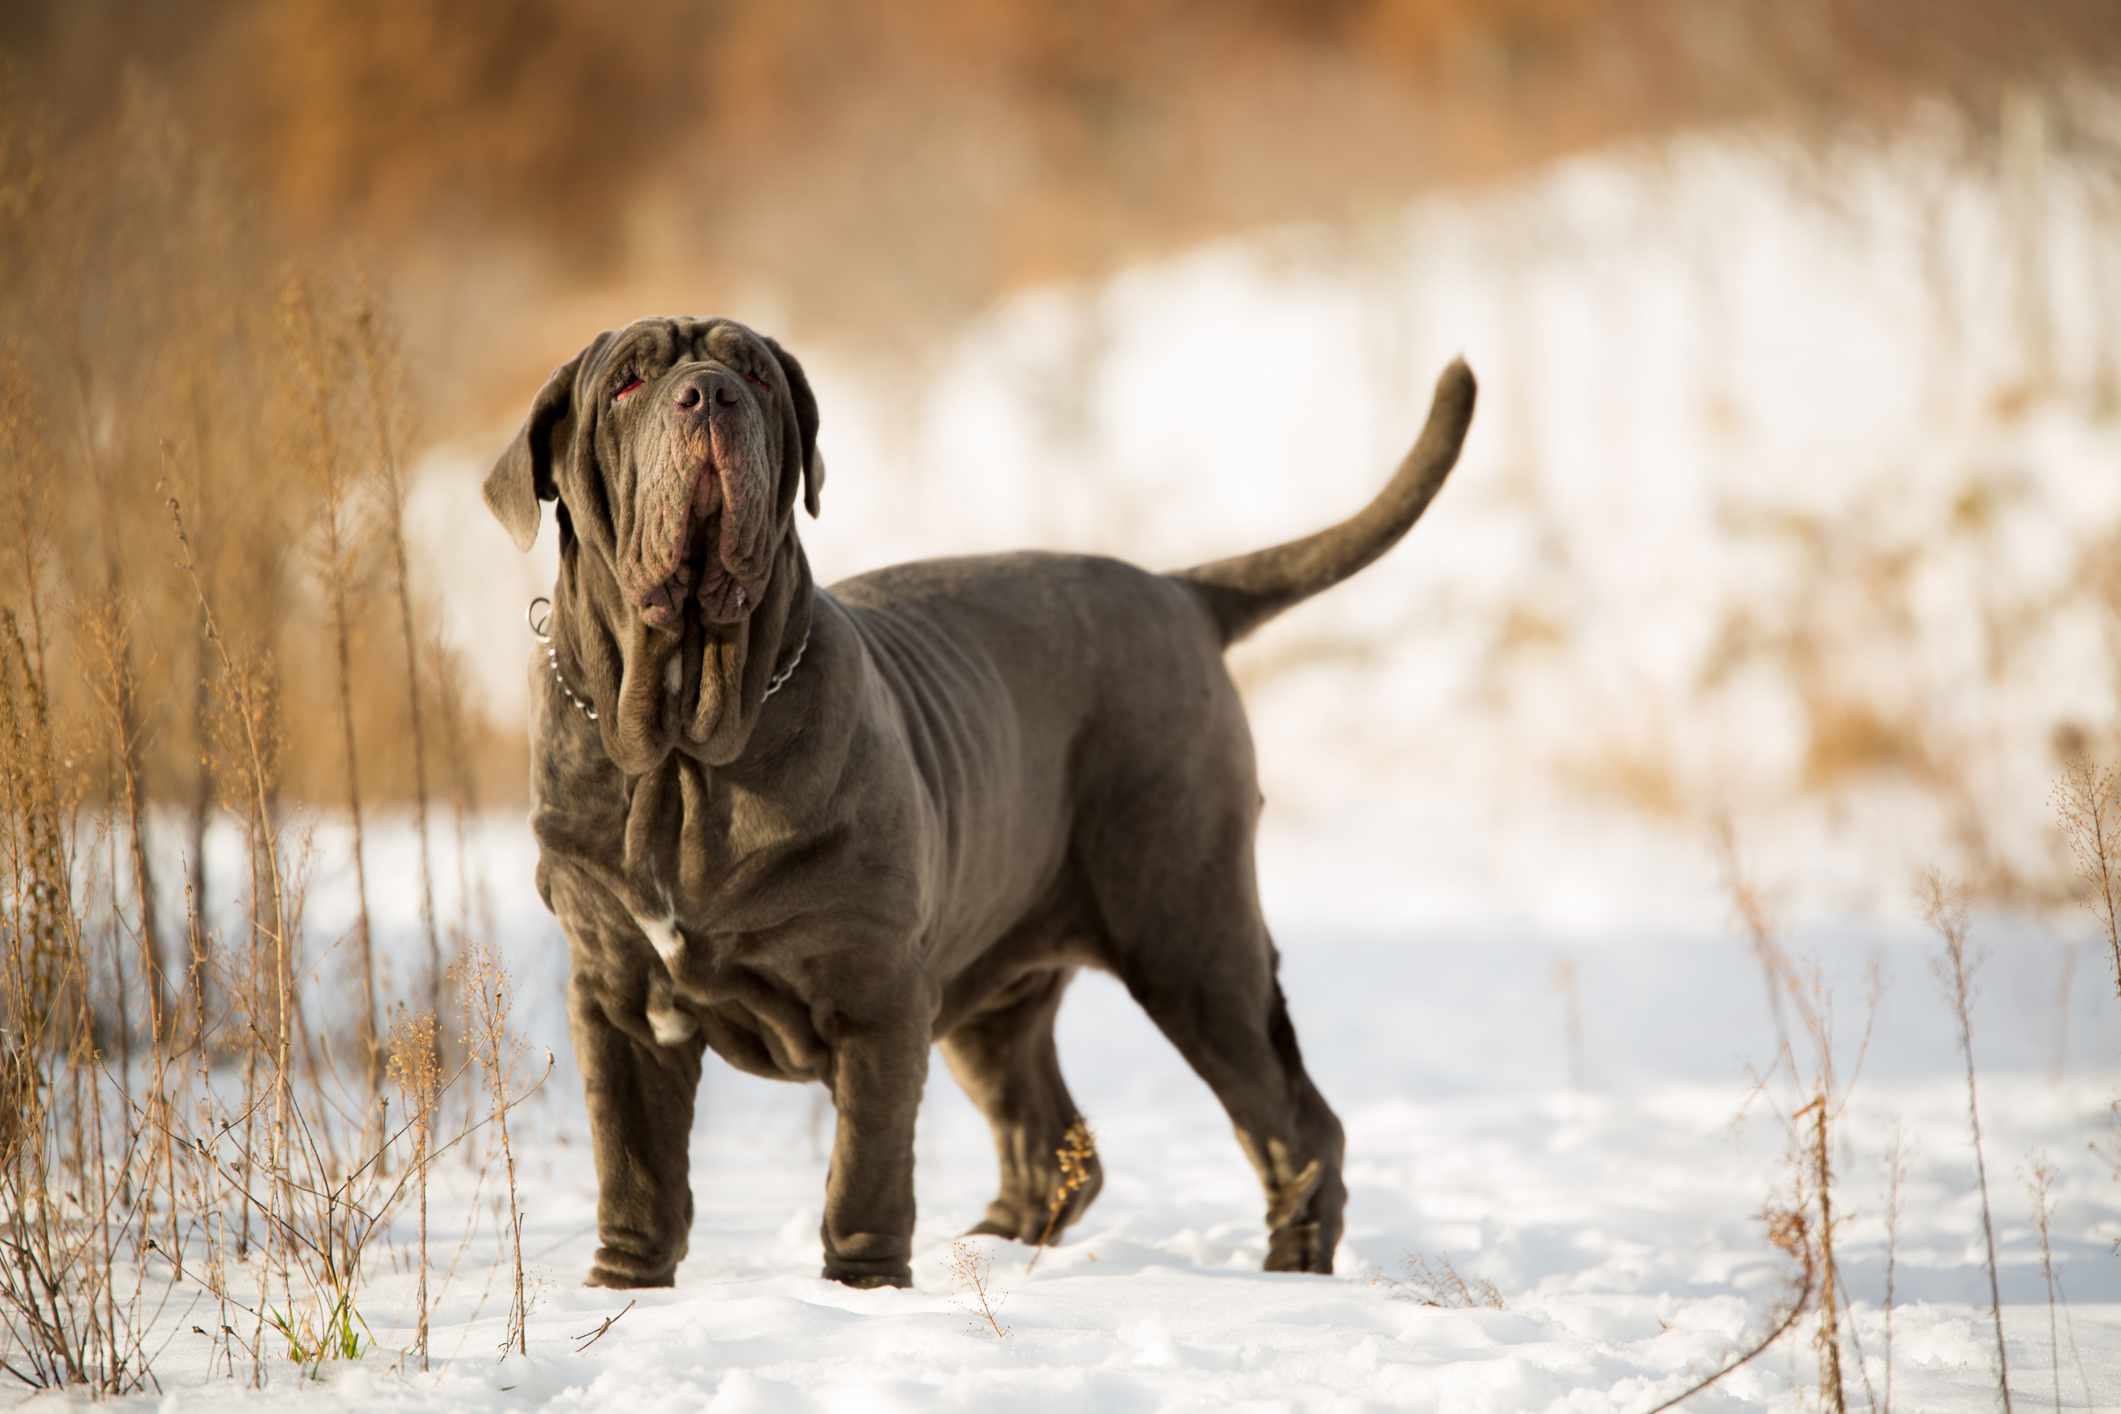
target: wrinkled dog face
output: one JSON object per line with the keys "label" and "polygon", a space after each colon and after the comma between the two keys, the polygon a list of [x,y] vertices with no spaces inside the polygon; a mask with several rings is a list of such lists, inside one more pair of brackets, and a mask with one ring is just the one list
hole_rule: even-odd
{"label": "wrinkled dog face", "polygon": [[603,541],[628,607],[655,629],[678,632],[686,614],[697,612],[716,625],[734,624],[760,603],[782,514],[779,495],[784,447],[796,429],[782,411],[793,406],[786,375],[763,341],[733,323],[642,323],[623,332],[577,375],[577,387],[597,400],[594,471],[604,495],[580,497],[608,516],[608,523],[574,523],[577,533]]}
{"label": "wrinkled dog face", "polygon": [[[643,320],[599,338],[549,379],[519,436],[487,479],[486,501],[525,549],[536,535],[540,501],[559,500],[564,580],[592,612],[576,619],[585,672],[606,671],[616,682],[621,753],[639,764],[680,732],[698,745],[737,729],[752,617],[767,603],[776,558],[789,532],[798,486],[814,516],[822,480],[815,401],[799,364],[771,341],[728,319]],[[665,697],[683,697],[677,720],[664,722]]]}

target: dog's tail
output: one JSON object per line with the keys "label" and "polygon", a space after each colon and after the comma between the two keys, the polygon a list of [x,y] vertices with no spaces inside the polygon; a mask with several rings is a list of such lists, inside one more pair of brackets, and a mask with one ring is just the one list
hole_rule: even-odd
{"label": "dog's tail", "polygon": [[1477,383],[1463,359],[1457,359],[1439,377],[1425,427],[1384,490],[1352,518],[1305,538],[1178,572],[1170,576],[1198,591],[1220,627],[1225,644],[1233,643],[1278,613],[1360,571],[1392,547],[1421,516],[1455,464],[1473,414]]}

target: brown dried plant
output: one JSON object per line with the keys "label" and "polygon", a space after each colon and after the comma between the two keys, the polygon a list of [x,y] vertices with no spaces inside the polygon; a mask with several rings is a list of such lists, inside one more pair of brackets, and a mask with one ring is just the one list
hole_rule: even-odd
{"label": "brown dried plant", "polygon": [[2028,1191],[2032,1201],[2046,1287],[2050,1329],[2051,1367],[2056,1409],[2062,1408],[2062,1378],[2060,1370],[2060,1349],[2056,1319],[2059,1306],[2063,1333],[2066,1333],[2087,1409],[2096,1403],[2078,1345],[2073,1319],[2053,1257],[2051,1230],[2055,1189],[2061,1176],[2055,1164],[2044,1154],[2033,1154],[2026,1175]]}
{"label": "brown dried plant", "polygon": [[424,679],[420,638],[415,625],[415,608],[405,516],[409,485],[404,462],[406,435],[400,423],[406,401],[399,393],[400,361],[389,332],[364,284],[357,295],[351,319],[356,356],[368,396],[368,418],[375,435],[376,470],[384,539],[393,571],[393,584],[404,653],[404,687],[412,771],[412,802],[419,861],[420,915],[428,956],[426,1011],[431,1015],[441,1014],[444,967],[435,908],[429,820],[428,753],[422,697]]}
{"label": "brown dried plant", "polygon": [[493,928],[491,903],[484,879],[472,877],[467,822],[479,818],[481,795],[470,749],[471,728],[464,688],[465,673],[458,653],[438,635],[432,638],[427,660],[431,674],[444,755],[450,775],[454,855],[456,863],[456,914],[453,927],[458,938],[492,935]]}
{"label": "brown dried plant", "polygon": [[[511,1302],[502,1350],[527,1355],[528,1302],[522,1247],[523,1214],[514,1153],[507,1115],[518,1099],[511,1097],[512,1078],[522,1048],[508,1027],[511,1001],[509,976],[497,953],[485,943],[468,946],[460,960],[457,987],[464,1011],[465,1045],[485,1076],[490,1116],[497,1131],[506,1185],[506,1209],[512,1267]],[[552,1069],[549,1055],[546,1074]]]}
{"label": "brown dried plant", "polygon": [[[1818,1385],[1822,1405],[1841,1414],[1847,1404],[1841,1340],[1856,1340],[1855,1328],[1843,1326],[1845,1302],[1835,1245],[1839,1220],[1835,1213],[1834,1129],[1843,1116],[1867,1055],[1885,985],[1882,967],[1874,961],[1869,969],[1863,1023],[1854,1058],[1845,1077],[1838,1068],[1834,997],[1816,960],[1800,966],[1781,943],[1763,897],[1740,868],[1733,829],[1726,822],[1719,833],[1725,884],[1770,989],[1777,1026],[1777,1053],[1774,1062],[1756,1080],[1753,1095],[1774,1094],[1778,1075],[1786,1075],[1789,1087],[1777,1108],[1786,1134],[1792,1210],[1800,1216],[1816,1208],[1816,1218],[1795,1229],[1806,1243],[1807,1305],[1818,1316],[1814,1342],[1819,1364]],[[1795,1016],[1803,1042],[1804,1057],[1801,1061],[1783,1018]],[[1857,1364],[1867,1388],[1869,1381],[1857,1346]]]}
{"label": "brown dried plant", "polygon": [[1658,1414],[1676,1408],[1766,1352],[1790,1330],[1809,1307],[1819,1283],[1813,1242],[1801,1202],[1785,1207],[1770,1207],[1762,1215],[1770,1245],[1790,1259],[1795,1267],[1785,1291],[1782,1312],[1763,1337],[1728,1362],[1678,1394],[1654,1406],[1646,1414]]}
{"label": "brown dried plant", "polygon": [[1027,1277],[1034,1270],[1041,1255],[1051,1240],[1072,1196],[1088,1184],[1091,1176],[1090,1162],[1097,1156],[1094,1137],[1085,1120],[1079,1116],[1070,1123],[1055,1151],[1059,1177],[1047,1200],[1048,1216],[1026,1270]]}
{"label": "brown dried plant", "polygon": [[2075,863],[2089,893],[2089,902],[2109,949],[2117,993],[2121,993],[2121,770],[2095,767],[2087,755],[2075,752],[2065,761],[2064,772],[2053,792],[2053,804]]}
{"label": "brown dried plant", "polygon": [[1010,1330],[999,1322],[998,1312],[1006,1298],[997,1296],[991,1284],[991,1259],[964,1239],[952,1241],[950,1248],[950,1273],[955,1284],[972,1299],[977,1317],[997,1339],[1006,1338]]}
{"label": "brown dried plant", "polygon": [[1888,1185],[1885,1218],[1885,1257],[1883,1414],[1891,1414],[1894,1376],[1893,1340],[1896,1291],[1898,1234],[1902,1192],[1906,1177],[1906,1165],[1902,1129],[1896,1120],[1892,1130],[1887,1152]]}
{"label": "brown dried plant", "polygon": [[1508,1309],[1500,1291],[1491,1281],[1477,1277],[1469,1280],[1462,1275],[1447,1256],[1439,1256],[1434,1263],[1421,1253],[1412,1253],[1404,1260],[1407,1276],[1404,1284],[1423,1306],[1449,1309]]}
{"label": "brown dried plant", "polygon": [[1806,1154],[1811,1166],[1811,1188],[1819,1209],[1820,1257],[1822,1263],[1818,1299],[1819,1322],[1815,1342],[1820,1362],[1819,1383],[1826,1405],[1838,1414],[1846,1414],[1846,1397],[1842,1371],[1839,1331],[1839,1278],[1831,1236],[1834,1223],[1829,1141],[1829,1107],[1823,1094],[1817,1095],[1792,1117],[1811,1121],[1812,1138]]}
{"label": "brown dried plant", "polygon": [[422,1371],[429,1369],[429,1212],[428,1167],[433,1145],[434,1124],[441,1091],[441,1063],[436,1044],[438,1028],[435,1015],[429,1013],[400,1021],[390,1036],[389,1072],[403,1099],[413,1137],[412,1170],[417,1192],[418,1218],[415,1346]]}
{"label": "brown dried plant", "polygon": [[[354,700],[353,625],[362,578],[358,564],[363,548],[356,501],[360,491],[356,461],[343,445],[330,400],[340,371],[332,365],[310,285],[300,278],[290,281],[281,294],[280,317],[308,415],[305,442],[318,489],[317,514],[323,542],[322,580],[330,610],[338,713],[352,843],[356,903],[355,952],[362,978],[359,1035],[367,1101],[373,1109],[382,1099],[383,1055],[379,1021],[379,999],[366,868],[366,842]],[[380,1130],[381,1115],[372,1116]]]}
{"label": "brown dried plant", "polygon": [[1972,1004],[1973,980],[1981,959],[1969,948],[1967,910],[1964,895],[1933,872],[1922,880],[1919,895],[1925,918],[1942,943],[1942,953],[1931,965],[1954,1019],[1965,1070],[1970,1131],[1980,1203],[1996,1352],[1996,1378],[2000,1402],[2006,1414],[2011,1410],[2008,1363],[2003,1329],[1993,1220],[1988,1191],[1978,1098],[1977,1071],[1973,1046]]}
{"label": "brown dried plant", "polygon": [[[143,728],[138,707],[131,613],[112,570],[110,587],[84,616],[80,636],[95,652],[93,693],[105,718],[105,729],[122,794],[140,972],[144,983],[148,1038],[158,1044],[166,1040],[171,1000],[158,947],[154,884],[148,856],[145,819],[146,805],[140,743]],[[131,1021],[120,996],[120,1053],[129,1060]],[[121,926],[114,897],[113,928]]]}
{"label": "brown dried plant", "polygon": [[2059,1173],[2044,1155],[2034,1154],[2026,1174],[2027,1191],[2033,1202],[2035,1224],[2040,1246],[2042,1271],[2045,1283],[2050,1345],[2054,1407],[2059,1412],[2062,1407],[2062,1387],[2060,1367],[2060,1335],[2057,1316],[2058,1296],[2051,1241],[2052,1187]]}
{"label": "brown dried plant", "polygon": [[1770,924],[1766,901],[1743,869],[1734,822],[1726,815],[1715,822],[1714,845],[1721,870],[1724,889],[1734,908],[1761,974],[1777,1044],[1777,1064],[1787,1061],[1794,1069],[1795,1061],[1784,1011],[1783,997],[1794,976],[1793,966]]}

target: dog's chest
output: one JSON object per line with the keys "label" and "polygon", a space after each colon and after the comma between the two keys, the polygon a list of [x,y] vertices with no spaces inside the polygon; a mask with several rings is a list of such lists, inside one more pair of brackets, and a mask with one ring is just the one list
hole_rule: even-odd
{"label": "dog's chest", "polygon": [[673,921],[652,918],[639,920],[664,964],[650,967],[643,1018],[659,1044],[674,1045],[697,1036],[732,1066],[770,1078],[800,1080],[817,1078],[825,1068],[828,1045],[815,1007],[787,973],[775,966],[751,967],[734,961],[730,952],[717,956],[711,938],[692,939]]}
{"label": "dog's chest", "polygon": [[787,864],[816,852],[820,835],[833,829],[831,823],[810,821],[777,796],[714,776],[690,758],[674,755],[650,772],[629,781],[604,762],[575,762],[576,771],[549,770],[539,785],[533,819],[546,860],[585,874],[621,906],[666,963],[677,951],[677,920],[692,934],[739,932],[785,917]]}

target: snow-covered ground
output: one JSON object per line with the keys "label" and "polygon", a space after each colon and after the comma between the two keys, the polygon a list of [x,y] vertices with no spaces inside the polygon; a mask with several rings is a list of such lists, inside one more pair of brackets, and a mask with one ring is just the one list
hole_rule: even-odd
{"label": "snow-covered ground", "polygon": [[[982,1211],[994,1175],[985,1124],[936,1066],[919,1134],[916,1286],[910,1291],[851,1292],[816,1277],[826,1126],[821,1093],[742,1077],[710,1058],[692,1156],[698,1214],[677,1290],[647,1293],[591,1347],[575,1347],[626,1299],[579,1286],[594,1244],[593,1191],[578,1089],[557,1006],[565,945],[530,891],[530,847],[520,821],[495,818],[472,835],[520,1000],[515,1020],[533,1051],[557,1050],[555,1074],[517,1120],[532,1298],[529,1359],[499,1357],[509,1293],[498,1259],[497,1168],[443,1164],[434,1221],[450,1279],[434,1322],[432,1374],[408,1370],[397,1354],[412,1338],[411,1210],[370,1260],[360,1306],[381,1346],[312,1387],[280,1363],[262,1395],[204,1375],[208,1344],[183,1291],[167,1314],[157,1408],[799,1410],[881,1409],[1639,1411],[1682,1389],[1762,1331],[1789,1278],[1757,1215],[1787,1190],[1782,1122],[1796,1092],[1784,1082],[1748,1101],[1774,1037],[1753,957],[1729,929],[1590,926],[1569,933],[1528,922],[1353,921],[1350,895],[1372,893],[1389,919],[1397,887],[1266,839],[1261,868],[1306,1062],[1349,1128],[1349,1225],[1333,1278],[1263,1275],[1262,1197],[1212,1097],[1109,978],[1084,976],[1061,1013],[1062,1062],[1106,1162],[1106,1189],[1083,1223],[1027,1273],[1028,1248],[979,1238],[1005,1335],[997,1338],[952,1270],[952,1238]],[[1869,1380],[1883,1399],[1886,1149],[1897,1126],[1908,1162],[1896,1246],[1893,1407],[1933,1414],[1995,1407],[1980,1225],[1961,1071],[1949,1018],[1928,970],[1933,940],[1873,924],[1809,928],[1786,940],[1796,956],[1817,960],[1836,998],[1843,1071],[1858,1045],[1867,968],[1880,962],[1888,982],[1835,1150],[1841,1270]],[[2013,1388],[2026,1406],[2051,1407],[2055,1353],[2025,1171],[2038,1154],[2058,1166],[2052,1245],[2068,1313],[2059,1330],[2062,1408],[2121,1408],[2121,1186],[2086,1141],[2113,1141],[2107,1110],[2121,1086],[2121,1007],[2087,947],[2062,998],[2063,943],[2021,922],[1976,919],[1975,940],[1990,952],[1976,1000],[1976,1041]],[[1814,1408],[1809,1325],[1692,1404],[1711,1410]],[[313,867],[311,996],[328,996],[349,974],[333,938],[346,902],[343,831],[321,828]],[[1415,1262],[1494,1284],[1503,1308],[1430,1306]],[[418,937],[410,892],[395,884],[378,912],[387,953],[409,968]],[[383,827],[371,876],[410,879],[409,830]]]}

